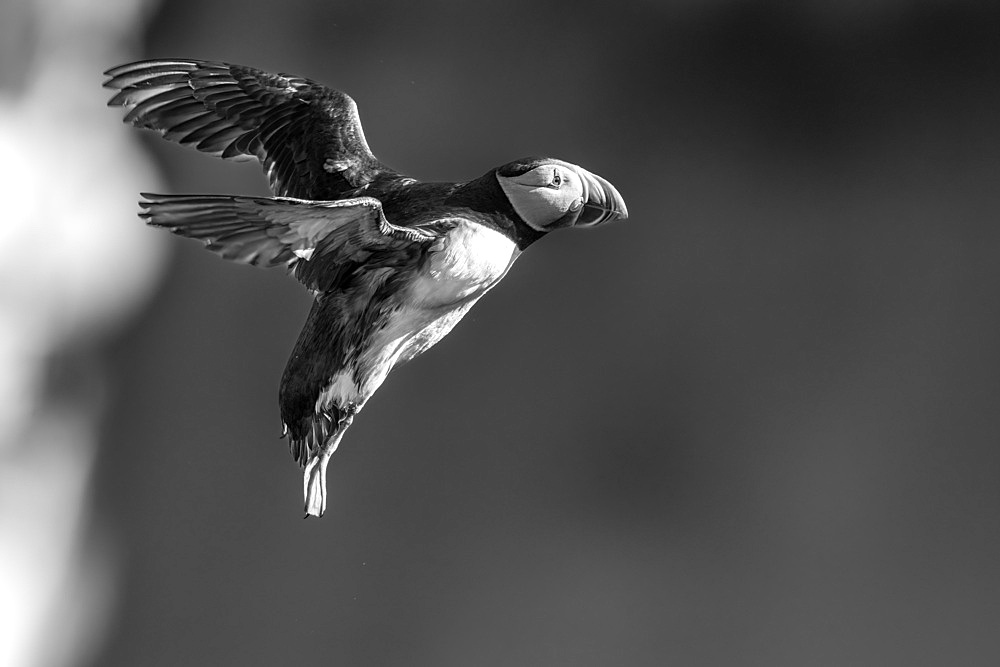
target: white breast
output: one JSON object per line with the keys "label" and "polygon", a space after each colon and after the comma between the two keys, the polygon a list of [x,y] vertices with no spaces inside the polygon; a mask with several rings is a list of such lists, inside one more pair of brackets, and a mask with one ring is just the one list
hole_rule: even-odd
{"label": "white breast", "polygon": [[503,277],[519,253],[515,243],[499,232],[475,223],[463,221],[447,234],[430,253],[428,265],[414,283],[412,292],[413,302],[430,307],[456,305],[468,299],[475,299],[482,295]]}

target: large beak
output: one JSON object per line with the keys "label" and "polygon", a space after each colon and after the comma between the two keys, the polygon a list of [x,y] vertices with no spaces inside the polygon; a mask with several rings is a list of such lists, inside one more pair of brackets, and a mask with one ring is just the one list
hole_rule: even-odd
{"label": "large beak", "polygon": [[606,180],[581,168],[577,167],[584,189],[584,198],[583,207],[574,223],[574,227],[592,227],[608,222],[627,219],[628,213],[626,205],[623,198],[613,185]]}

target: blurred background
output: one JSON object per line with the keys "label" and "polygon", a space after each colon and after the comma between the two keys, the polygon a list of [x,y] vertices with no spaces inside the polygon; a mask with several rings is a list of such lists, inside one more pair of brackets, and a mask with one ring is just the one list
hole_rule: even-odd
{"label": "blurred background", "polygon": [[[7,194],[0,236],[0,665],[105,666],[329,664],[336,665],[995,665],[1000,659],[1000,186],[1000,4],[957,0],[506,2],[286,2],[14,0],[0,8],[0,163]],[[323,520],[301,520],[301,475],[278,436],[277,381],[309,306],[309,296],[285,275],[225,263],[193,244],[144,227],[135,216],[138,191],[267,194],[257,165],[225,163],[125,127],[100,88],[102,69],[146,56],[217,59],[306,76],[349,92],[359,104],[369,144],[383,162],[423,180],[466,180],[518,156],[547,154],[583,165],[617,184],[632,219],[587,233],[558,233],[539,242],[440,345],[391,376],[353,426],[329,468],[330,508]]]}

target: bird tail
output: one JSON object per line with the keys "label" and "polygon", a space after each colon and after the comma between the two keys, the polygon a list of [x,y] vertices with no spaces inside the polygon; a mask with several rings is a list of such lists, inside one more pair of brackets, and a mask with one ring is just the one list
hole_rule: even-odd
{"label": "bird tail", "polygon": [[[335,424],[331,424],[327,414],[318,414],[313,422],[314,426],[303,438],[291,438],[291,448],[296,460],[305,465],[303,481],[303,488],[306,516],[320,517],[325,513],[327,500],[326,481],[326,470],[330,459],[337,448],[344,434],[353,421],[353,413],[348,413]],[[333,427],[329,431],[326,427]]]}

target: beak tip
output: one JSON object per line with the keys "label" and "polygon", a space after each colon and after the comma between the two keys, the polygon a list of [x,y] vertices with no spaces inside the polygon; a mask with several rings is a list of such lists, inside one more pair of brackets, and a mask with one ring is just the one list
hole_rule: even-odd
{"label": "beak tip", "polygon": [[605,212],[600,222],[613,222],[626,220],[629,216],[628,210],[623,198],[609,183],[607,188],[604,193],[604,201],[600,207]]}
{"label": "beak tip", "polygon": [[584,207],[590,210],[590,214],[580,221],[579,226],[589,227],[615,221],[628,219],[629,215],[624,199],[614,186],[605,179],[585,170],[579,169],[586,184],[587,198]]}
{"label": "beak tip", "polygon": [[619,198],[616,208],[615,212],[615,216],[612,220],[620,221],[627,220],[629,216],[628,210],[626,205],[623,199]]}

